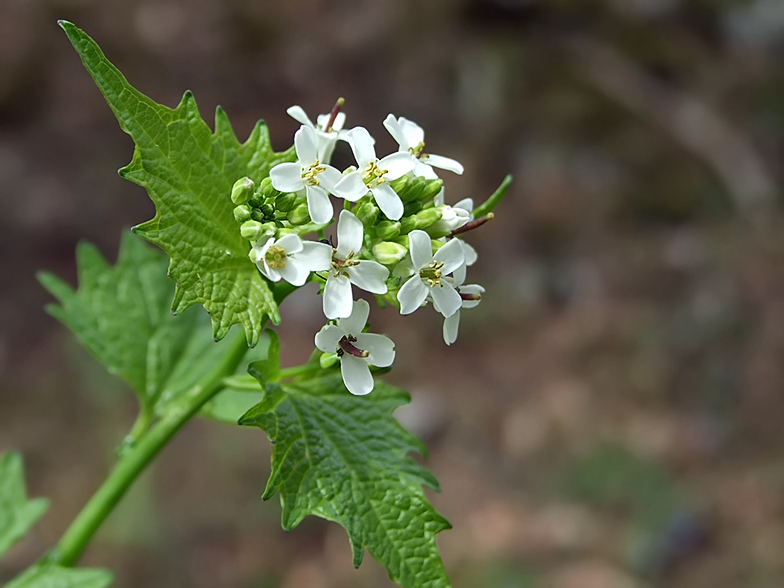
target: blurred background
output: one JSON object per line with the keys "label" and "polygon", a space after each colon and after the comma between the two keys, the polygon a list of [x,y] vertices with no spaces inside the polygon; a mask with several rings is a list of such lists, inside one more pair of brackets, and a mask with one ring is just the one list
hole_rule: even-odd
{"label": "blurred background", "polygon": [[[380,123],[389,112],[415,120],[426,129],[428,151],[459,159],[467,168],[462,178],[445,173],[447,202],[486,198],[509,172],[516,181],[493,222],[467,236],[481,256],[467,280],[487,287],[483,305],[464,313],[458,342],[447,349],[436,312],[419,312],[414,319],[376,310],[373,321],[397,343],[398,358],[389,380],[412,391],[413,403],[398,415],[431,448],[427,461],[444,488],[431,499],[455,527],[438,537],[455,588],[779,587],[784,585],[784,221],[780,195],[784,122],[784,4],[779,0],[448,0],[414,1],[0,0],[0,293],[0,448],[24,453],[30,494],[52,498],[52,508],[33,533],[0,564],[2,581],[50,547],[102,480],[135,413],[135,399],[42,310],[50,300],[33,275],[43,268],[75,283],[74,247],[85,238],[114,260],[121,230],[151,218],[155,210],[143,190],[115,174],[132,156],[132,142],[121,130],[55,20],[67,18],[88,32],[138,89],[170,107],[190,88],[207,122],[219,103],[227,110],[239,137],[246,137],[257,117],[267,120],[276,149],[287,148],[298,125],[284,111],[297,103],[314,117],[344,95],[349,126],[364,125],[376,136],[380,155],[397,148]],[[369,557],[354,571],[345,532],[312,517],[291,533],[280,531],[278,499],[262,504],[258,498],[268,475],[270,445],[261,431],[200,421],[189,424],[146,473],[98,535],[83,564],[114,569],[118,587],[352,588],[389,586],[384,570]],[[312,290],[303,289],[283,307],[284,359],[290,366],[305,359],[323,319]],[[344,145],[333,162],[344,167],[351,159]]]}

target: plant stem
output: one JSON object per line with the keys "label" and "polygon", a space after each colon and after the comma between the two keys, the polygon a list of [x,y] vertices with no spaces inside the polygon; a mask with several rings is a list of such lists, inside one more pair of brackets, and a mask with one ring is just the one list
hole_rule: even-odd
{"label": "plant stem", "polygon": [[312,372],[317,371],[322,368],[319,363],[314,364],[308,363],[302,365],[281,369],[280,374],[281,379],[293,377],[305,374]]}
{"label": "plant stem", "polygon": [[215,368],[202,378],[178,403],[147,431],[139,441],[122,456],[105,481],[84,507],[66,531],[58,544],[46,557],[46,561],[63,566],[74,565],[97,530],[147,465],[190,418],[196,414],[202,406],[224,388],[223,379],[233,374],[247,352],[247,346],[244,334],[240,332],[233,339]]}

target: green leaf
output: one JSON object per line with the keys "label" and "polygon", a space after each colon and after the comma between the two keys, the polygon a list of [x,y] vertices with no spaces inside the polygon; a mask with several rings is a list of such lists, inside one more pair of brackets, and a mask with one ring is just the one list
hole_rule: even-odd
{"label": "green leaf", "polygon": [[214,339],[222,339],[233,324],[242,323],[250,346],[256,345],[266,315],[277,325],[280,320],[277,305],[268,283],[248,258],[250,244],[241,237],[230,197],[232,186],[237,179],[246,176],[258,183],[269,174],[269,169],[278,163],[295,159],[293,147],[284,153],[273,153],[266,125],[259,121],[245,143],[239,144],[223,109],[217,108],[214,134],[201,117],[191,93],[187,91],[177,108],[171,109],[156,103],[136,90],[106,58],[94,41],[70,22],[60,23],[124,130],[134,139],[135,147],[132,163],[120,170],[121,176],[146,188],[157,209],[155,218],[134,228],[139,235],[162,248],[171,258],[169,272],[177,287],[172,309],[179,312],[199,302],[212,316]]}
{"label": "green leaf", "polygon": [[5,453],[0,456],[0,557],[4,554],[11,546],[24,537],[48,508],[48,500],[44,499],[27,500],[22,460],[20,455],[16,453]]}
{"label": "green leaf", "polygon": [[[320,378],[266,384],[264,400],[243,416],[239,424],[262,428],[273,443],[272,468],[263,499],[268,499],[280,491],[283,529],[291,530],[309,513],[340,524],[348,531],[356,566],[360,565],[365,548],[386,567],[391,579],[407,588],[440,588],[450,586],[435,543],[435,535],[451,525],[433,509],[424,494],[423,485],[438,490],[438,483],[432,474],[409,457],[410,452],[424,453],[423,445],[393,418],[394,409],[409,401],[408,393],[378,381],[370,395],[360,397],[349,394],[338,374]],[[250,371],[263,382],[253,364]]]}
{"label": "green leaf", "polygon": [[3,588],[105,588],[113,582],[113,575],[108,571],[96,569],[75,569],[46,565],[32,567],[10,582],[5,584]]}
{"label": "green leaf", "polygon": [[[75,291],[67,284],[48,273],[40,273],[39,280],[59,300],[60,305],[48,305],[47,310],[72,330],[77,338],[109,371],[125,380],[138,396],[144,410],[150,415],[163,413],[213,367],[224,351],[225,344],[212,342],[208,318],[201,312],[189,311],[175,317],[169,311],[175,285],[166,277],[166,256],[129,232],[122,239],[117,264],[112,268],[93,245],[82,243],[77,248],[79,289]],[[248,362],[265,356],[269,340],[265,336],[263,345],[249,353]]]}

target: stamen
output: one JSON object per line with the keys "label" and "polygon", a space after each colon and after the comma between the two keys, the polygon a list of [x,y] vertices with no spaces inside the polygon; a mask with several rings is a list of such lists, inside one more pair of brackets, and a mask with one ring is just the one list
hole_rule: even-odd
{"label": "stamen", "polygon": [[410,147],[408,150],[413,156],[419,159],[426,157],[426,155],[423,151],[425,146],[425,141],[421,141],[414,147]]}
{"label": "stamen", "polygon": [[345,102],[344,98],[340,96],[336,102],[331,111],[331,113],[324,131],[328,133],[332,131],[332,127],[334,123],[336,118]]}
{"label": "stamen", "polygon": [[306,180],[309,184],[314,186],[321,185],[317,175],[325,171],[326,171],[326,166],[318,165],[321,163],[317,160],[308,166],[307,170],[302,173],[302,178]]}
{"label": "stamen", "polygon": [[481,226],[490,220],[494,219],[494,213],[490,212],[484,216],[469,222],[462,226],[455,229],[448,234],[453,237],[456,235],[470,231],[475,229]]}
{"label": "stamen", "polygon": [[352,344],[358,340],[352,336],[343,336],[339,342],[339,348],[337,351],[338,356],[342,356],[342,352],[346,353],[359,358],[367,358],[369,355],[369,351],[359,349],[359,348]]}
{"label": "stamen", "polygon": [[286,265],[286,258],[287,256],[285,250],[279,246],[271,246],[267,251],[265,255],[265,261],[270,268],[279,269]]}
{"label": "stamen", "polygon": [[425,268],[421,269],[419,273],[421,278],[426,281],[431,288],[436,286],[443,287],[443,282],[441,281],[442,275],[441,269],[444,265],[444,262],[433,261]]}
{"label": "stamen", "polygon": [[387,181],[383,176],[390,170],[386,169],[380,169],[377,164],[377,161],[373,161],[368,164],[365,170],[364,178],[365,182],[374,187],[379,185]]}

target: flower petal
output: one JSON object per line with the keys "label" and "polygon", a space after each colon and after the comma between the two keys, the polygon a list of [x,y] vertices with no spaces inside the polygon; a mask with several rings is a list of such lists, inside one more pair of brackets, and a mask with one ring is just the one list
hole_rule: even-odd
{"label": "flower petal", "polygon": [[306,193],[308,212],[312,221],[317,224],[324,224],[331,221],[334,213],[332,205],[326,190],[320,186],[316,186],[306,185]]}
{"label": "flower petal", "polygon": [[[462,294],[480,295],[485,292],[485,288],[479,285],[475,284],[468,284],[470,285],[465,285],[459,288],[459,292]],[[481,298],[477,300],[462,300],[462,308],[470,309],[475,307],[481,302]]]}
{"label": "flower petal", "polygon": [[315,344],[318,349],[326,353],[335,353],[338,348],[338,341],[345,335],[337,326],[330,324],[326,324],[315,336]]}
{"label": "flower petal", "polygon": [[426,154],[422,159],[423,162],[429,165],[450,171],[451,171],[457,174],[462,174],[464,170],[463,165],[453,159],[438,155]]}
{"label": "flower petal", "polygon": [[262,260],[256,264],[257,267],[262,274],[268,279],[273,282],[277,282],[281,280],[281,275],[278,271],[274,269],[269,267],[266,262]]}
{"label": "flower petal", "polygon": [[350,267],[347,270],[351,283],[363,290],[376,294],[385,294],[388,290],[386,282],[389,276],[389,270],[378,262],[367,260],[360,260],[358,265]]}
{"label": "flower petal", "polygon": [[417,144],[411,145],[408,141],[394,114],[389,114],[383,122],[383,124],[393,138],[398,144],[401,151],[407,152],[409,148]]}
{"label": "flower petal", "polygon": [[453,286],[457,288],[463,285],[465,281],[466,277],[466,265],[462,264],[455,269],[452,275],[453,277],[452,282]]}
{"label": "flower petal", "polygon": [[404,211],[404,207],[401,199],[388,183],[383,183],[371,189],[374,199],[381,210],[390,220],[399,220],[402,216]]}
{"label": "flower petal", "polygon": [[299,105],[295,105],[287,108],[287,114],[302,124],[313,128],[314,126],[312,122],[307,115],[303,109]]}
{"label": "flower petal", "polygon": [[332,193],[336,196],[354,202],[365,196],[368,192],[368,187],[363,181],[363,175],[361,171],[354,171],[344,176],[334,187]]}
{"label": "flower petal", "polygon": [[[346,117],[345,112],[339,112],[336,117],[333,123],[332,128],[333,131],[340,131],[343,127],[345,123]],[[320,114],[317,118],[317,126],[323,130],[326,130],[326,126],[329,121],[330,114]]]}
{"label": "flower petal", "polygon": [[469,244],[461,239],[459,240],[462,245],[465,258],[465,265],[470,266],[476,262],[478,258],[478,254],[474,248]]}
{"label": "flower petal", "polygon": [[416,123],[404,117],[399,117],[398,122],[408,141],[411,146],[416,147],[420,142],[424,142],[424,130]]}
{"label": "flower petal", "polygon": [[354,395],[365,395],[371,392],[374,386],[374,381],[366,361],[348,354],[343,354],[340,360],[341,364],[341,374],[345,385],[349,392]]}
{"label": "flower petal", "polygon": [[369,305],[367,301],[361,299],[354,302],[351,314],[348,318],[338,319],[337,324],[346,335],[350,334],[355,336],[363,331],[369,315]]}
{"label": "flower petal", "polygon": [[317,176],[322,186],[330,193],[334,193],[334,189],[337,184],[343,177],[339,170],[329,165],[325,165],[325,170]]}
{"label": "flower petal", "polygon": [[282,248],[288,254],[293,254],[302,251],[303,247],[303,243],[299,236],[292,234],[287,234],[282,237],[273,243],[269,243],[270,246],[274,245]]}
{"label": "flower petal", "polygon": [[363,127],[356,127],[347,133],[349,137],[349,142],[359,167],[361,171],[373,161],[377,160],[374,147],[374,142],[369,132]]}
{"label": "flower petal", "polygon": [[409,248],[414,271],[417,272],[421,269],[429,264],[433,261],[433,257],[431,240],[428,234],[421,230],[414,230],[409,233]]}
{"label": "flower petal", "polygon": [[417,176],[422,177],[428,180],[437,179],[438,176],[435,172],[431,166],[424,163],[420,160],[416,160],[415,166],[413,170],[414,175]]}
{"label": "flower petal", "polygon": [[400,306],[400,313],[404,315],[412,313],[420,307],[427,297],[429,289],[419,276],[414,276],[405,283],[400,289],[397,296]]}
{"label": "flower petal", "polygon": [[441,269],[443,275],[447,275],[451,273],[461,265],[465,263],[465,256],[462,245],[458,239],[452,239],[437,251],[433,257],[437,261],[443,262],[443,266]]}
{"label": "flower petal", "polygon": [[[455,208],[460,208],[466,211],[470,214],[474,208],[473,199],[469,197],[464,199],[452,206]],[[473,216],[470,218],[473,219]]]}
{"label": "flower petal", "polygon": [[409,152],[397,152],[384,157],[378,161],[378,168],[388,172],[384,174],[384,178],[388,180],[394,180],[404,175],[412,170],[416,164],[417,160]]}
{"label": "flower petal", "polygon": [[304,166],[314,163],[317,159],[317,138],[314,129],[310,126],[303,125],[295,134],[294,140],[295,148],[300,163]]}
{"label": "flower petal", "polygon": [[355,344],[358,348],[369,352],[370,355],[365,360],[371,365],[379,367],[388,367],[393,363],[395,356],[395,352],[394,343],[385,335],[369,333],[361,333],[356,335],[357,341]]}
{"label": "flower petal", "polygon": [[302,264],[310,271],[326,271],[331,267],[332,247],[325,243],[310,241],[306,241],[302,243],[303,249],[292,257]]}
{"label": "flower petal", "polygon": [[350,316],[353,308],[353,301],[351,283],[347,277],[341,275],[335,276],[330,274],[326,283],[323,294],[323,309],[325,316],[329,319],[345,318]]}
{"label": "flower petal", "polygon": [[459,323],[460,319],[460,311],[456,311],[453,315],[444,319],[443,328],[443,337],[446,344],[450,345],[455,342],[458,334]]}
{"label": "flower petal", "polygon": [[301,190],[304,185],[302,179],[302,167],[300,163],[294,162],[286,162],[277,165],[270,169],[270,177],[274,188],[282,192],[295,192]]}
{"label": "flower petal", "polygon": [[337,229],[337,237],[338,241],[336,250],[339,257],[344,260],[347,259],[350,253],[358,254],[362,248],[364,231],[362,222],[351,212],[345,209],[340,212]]}
{"label": "flower petal", "polygon": [[442,286],[438,286],[430,288],[430,294],[433,300],[433,304],[436,310],[441,313],[444,317],[448,317],[452,315],[460,309],[462,305],[462,300],[458,292],[447,282],[442,282]]}
{"label": "flower petal", "polygon": [[288,282],[295,286],[301,286],[307,281],[310,271],[305,263],[304,263],[295,256],[291,256],[286,260],[285,264],[278,268],[276,268],[282,278]]}

